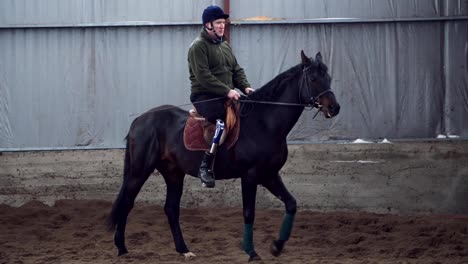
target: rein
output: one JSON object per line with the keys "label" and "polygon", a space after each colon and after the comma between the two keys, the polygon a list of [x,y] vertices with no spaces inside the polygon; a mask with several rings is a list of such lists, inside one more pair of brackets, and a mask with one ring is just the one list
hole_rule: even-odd
{"label": "rein", "polygon": [[304,68],[303,67],[303,72],[300,84],[299,93],[299,103],[274,102],[268,101],[262,101],[250,100],[247,96],[243,96],[240,98],[244,98],[239,102],[246,103],[256,103],[263,104],[276,105],[289,106],[306,107],[317,108],[318,112],[314,115],[314,119],[323,106],[319,104],[319,100],[324,94],[329,93],[334,93],[329,89],[328,89],[322,92],[315,96],[311,96],[310,98],[312,102],[310,105],[310,103],[306,104],[305,103],[301,103],[301,96],[304,85],[307,82],[305,78],[310,79],[309,75],[308,77],[306,73],[306,71],[313,66],[308,66]]}
{"label": "rein", "polygon": [[[317,115],[322,110],[323,106],[319,104],[319,100],[324,94],[329,93],[333,93],[329,88],[315,96],[311,96],[310,99],[313,103],[295,103],[281,102],[263,101],[253,100],[246,96],[242,95],[238,102],[242,103],[257,104],[263,104],[283,106],[302,107],[309,108],[311,109],[316,108],[317,110],[313,117],[314,120]],[[305,83],[307,86],[307,79],[311,79],[305,72],[312,66],[308,66],[303,68],[303,72],[302,77],[300,82],[299,93],[299,102],[302,102],[301,96],[303,89]],[[201,101],[193,103],[189,103],[175,106],[170,106],[153,111],[159,111],[187,106],[194,105],[205,102],[225,99],[225,97],[218,97],[220,98],[215,98]],[[129,116],[134,116],[139,114],[133,114]]]}
{"label": "rein", "polygon": [[248,99],[248,97],[243,98],[245,99],[238,100],[242,103],[253,103],[264,104],[275,105],[290,106],[307,107],[311,107],[311,105],[309,104],[288,103],[284,102],[278,102],[264,101],[260,101]]}

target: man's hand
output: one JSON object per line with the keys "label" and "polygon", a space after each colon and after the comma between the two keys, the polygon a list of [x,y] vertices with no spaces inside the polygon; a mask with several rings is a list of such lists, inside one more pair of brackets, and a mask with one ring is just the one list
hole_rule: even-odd
{"label": "man's hand", "polygon": [[231,89],[227,95],[227,97],[234,100],[238,100],[240,97],[240,93],[233,89]]}
{"label": "man's hand", "polygon": [[249,87],[245,88],[245,93],[248,95],[254,92],[256,90],[252,89],[254,88]]}

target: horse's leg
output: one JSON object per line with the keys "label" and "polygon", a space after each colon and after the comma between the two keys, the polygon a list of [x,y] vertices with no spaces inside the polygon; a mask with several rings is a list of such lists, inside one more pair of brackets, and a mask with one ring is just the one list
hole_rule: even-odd
{"label": "horse's leg", "polygon": [[112,214],[116,219],[116,229],[114,237],[114,242],[118,250],[118,256],[128,253],[125,243],[125,232],[128,215],[134,206],[135,199],[139,192],[141,188],[148,178],[152,172],[147,171],[146,173],[141,172],[138,177],[132,172],[129,177],[125,179],[120,191],[119,195],[117,199],[114,203]]}
{"label": "horse's leg", "polygon": [[115,201],[110,215],[108,219],[108,226],[110,230],[115,230],[114,241],[115,244],[118,249],[118,256],[128,253],[125,243],[125,233],[127,218],[134,205],[135,200],[141,188],[154,170],[154,157],[152,158],[145,157],[144,147],[136,148],[136,144],[131,146],[129,142],[132,139],[128,139],[125,155],[124,166],[124,179],[119,194]]}
{"label": "horse's leg", "polygon": [[166,200],[164,208],[165,213],[167,217],[171,230],[176,249],[176,251],[182,254],[187,258],[193,257],[196,255],[189,251],[185,243],[180,226],[179,220],[180,210],[180,202],[183,191],[183,185],[185,174],[181,171],[175,169],[170,171],[166,168],[158,168],[165,180],[167,188],[166,196]]}
{"label": "horse's leg", "polygon": [[271,253],[275,256],[279,256],[283,250],[285,242],[289,239],[292,230],[294,219],[296,213],[297,207],[295,198],[291,195],[285,186],[280,176],[277,175],[269,179],[261,184],[270,191],[274,195],[282,201],[285,205],[286,212],[281,226],[278,240],[274,241],[271,247]]}
{"label": "horse's leg", "polygon": [[253,261],[261,259],[256,252],[254,247],[253,240],[253,226],[255,218],[255,206],[256,202],[257,182],[253,179],[256,177],[251,177],[247,176],[242,178],[241,182],[242,190],[243,206],[244,228],[243,242],[242,245],[243,249],[249,256],[249,261]]}

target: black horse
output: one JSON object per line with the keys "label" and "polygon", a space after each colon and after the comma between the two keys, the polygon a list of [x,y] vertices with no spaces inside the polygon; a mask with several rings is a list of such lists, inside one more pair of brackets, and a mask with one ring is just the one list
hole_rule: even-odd
{"label": "black horse", "polygon": [[[253,241],[253,227],[255,212],[257,186],[260,184],[285,203],[285,214],[279,237],[272,244],[271,253],[276,256],[280,254],[291,233],[296,211],[296,200],[288,191],[282,181],[279,171],[286,162],[288,151],[286,137],[297,121],[305,107],[316,107],[328,118],[336,116],[340,108],[330,87],[331,78],[327,72],[327,68],[319,52],[313,60],[309,58],[301,50],[301,63],[282,73],[245,99],[240,101],[244,107],[241,119],[241,129],[237,143],[229,150],[222,146],[219,147],[214,168],[216,179],[241,178],[244,224],[243,249],[250,256],[249,260],[261,259],[255,251]],[[165,105],[152,109],[138,117],[132,122],[127,138],[125,157],[123,183],[108,220],[110,230],[115,230],[114,240],[120,256],[128,252],[125,243],[125,231],[128,215],[132,208],[136,197],[144,183],[155,169],[163,176],[167,187],[166,201],[164,207],[174,240],[176,251],[187,257],[195,256],[188,248],[184,240],[179,222],[179,210],[185,174],[197,176],[203,151],[189,151],[184,147],[183,138],[184,126],[188,117],[188,112],[174,106]]]}

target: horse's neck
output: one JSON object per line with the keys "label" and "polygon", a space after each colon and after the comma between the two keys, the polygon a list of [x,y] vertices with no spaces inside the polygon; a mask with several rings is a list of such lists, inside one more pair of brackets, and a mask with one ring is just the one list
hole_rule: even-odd
{"label": "horse's neck", "polygon": [[[295,106],[292,104],[301,104],[300,100],[299,91],[301,83],[300,83],[302,75],[295,78],[291,78],[291,80],[279,82],[277,85],[290,86],[288,87],[282,87],[277,91],[282,91],[270,99],[273,104],[264,104],[261,106],[260,115],[265,117],[266,127],[274,134],[282,137],[286,137],[298,120],[303,111],[304,107],[300,106]],[[292,105],[285,105],[290,104]]]}
{"label": "horse's neck", "polygon": [[[274,122],[276,133],[281,133],[285,138],[297,122],[303,111],[304,107],[300,106],[295,106],[292,105],[288,106],[272,107],[272,114]],[[300,88],[299,78],[292,83],[289,84],[290,87],[285,88],[281,96],[279,97],[278,102],[284,102],[294,104],[300,104],[299,93],[299,86]]]}

